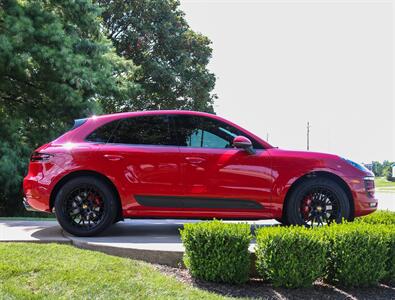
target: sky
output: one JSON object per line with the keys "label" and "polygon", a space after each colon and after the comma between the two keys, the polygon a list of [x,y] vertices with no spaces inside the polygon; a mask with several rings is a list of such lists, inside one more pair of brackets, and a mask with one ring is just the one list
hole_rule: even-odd
{"label": "sky", "polygon": [[306,125],[310,121],[310,150],[337,154],[358,162],[364,162],[390,160],[395,161],[395,85],[393,73],[395,65],[393,57],[395,22],[393,18],[395,4],[391,1],[313,0],[276,1],[260,0],[247,1],[225,0],[181,0],[181,7],[191,28],[209,37],[212,42],[213,54],[208,68],[217,76],[215,92],[218,96],[214,107],[217,114],[230,120],[266,139],[273,145],[281,148],[306,150]]}

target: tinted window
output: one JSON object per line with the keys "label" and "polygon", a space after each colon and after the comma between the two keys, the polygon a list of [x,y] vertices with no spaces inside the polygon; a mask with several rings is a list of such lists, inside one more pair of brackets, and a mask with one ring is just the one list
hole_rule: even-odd
{"label": "tinted window", "polygon": [[264,149],[261,145],[243,132],[223,122],[204,117],[199,117],[187,115],[179,115],[175,117],[175,123],[178,145],[182,146],[191,147],[216,148],[231,148],[235,136],[242,135],[248,137],[252,142],[255,149]]}
{"label": "tinted window", "polygon": [[146,116],[124,119],[120,120],[119,124],[116,130],[112,135],[109,141],[111,143],[116,143],[140,145],[175,145],[170,135],[170,124],[168,116],[164,116]]}
{"label": "tinted window", "polygon": [[107,143],[109,141],[119,122],[118,120],[103,125],[97,129],[86,138],[87,141],[103,143]]}

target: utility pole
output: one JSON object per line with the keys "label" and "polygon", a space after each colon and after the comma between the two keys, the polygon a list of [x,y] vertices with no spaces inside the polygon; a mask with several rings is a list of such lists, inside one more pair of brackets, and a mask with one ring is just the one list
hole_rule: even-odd
{"label": "utility pole", "polygon": [[307,150],[309,150],[310,146],[310,129],[311,127],[309,122],[307,122]]}

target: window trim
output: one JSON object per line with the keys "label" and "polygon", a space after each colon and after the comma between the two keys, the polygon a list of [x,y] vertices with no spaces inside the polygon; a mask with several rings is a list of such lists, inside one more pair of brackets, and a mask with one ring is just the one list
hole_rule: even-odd
{"label": "window trim", "polygon": [[[176,129],[175,118],[181,116],[189,116],[202,119],[208,119],[218,123],[221,123],[236,129],[242,133],[246,137],[252,141],[253,145],[255,141],[255,143],[261,146],[261,148],[253,148],[258,151],[266,150],[265,146],[256,139],[248,134],[241,128],[236,127],[224,121],[213,118],[206,116],[196,115],[192,114],[151,114],[149,115],[145,115],[129,117],[121,118],[109,121],[95,128],[90,132],[88,133],[84,139],[84,142],[95,144],[101,144],[108,145],[106,144],[115,145],[132,146],[137,147],[135,146],[174,147],[182,148],[199,149],[208,149],[225,150],[238,149],[233,147],[231,148],[202,147],[183,146],[179,145],[178,136],[176,133]],[[167,145],[145,144],[114,143],[110,142],[109,141],[118,128],[122,120],[130,119],[134,119],[149,116],[166,116],[169,120],[169,129],[170,139],[174,133],[177,145]],[[100,128],[114,122],[118,122],[116,126],[113,130],[109,138],[106,142],[98,142],[92,141],[87,139],[91,134]]]}

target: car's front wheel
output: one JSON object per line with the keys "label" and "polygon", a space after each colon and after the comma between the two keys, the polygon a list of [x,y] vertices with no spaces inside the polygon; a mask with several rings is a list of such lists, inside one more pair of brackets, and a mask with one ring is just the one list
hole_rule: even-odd
{"label": "car's front wheel", "polygon": [[345,191],[339,184],[332,180],[327,178],[321,178],[317,177],[307,179],[295,188],[289,198],[286,205],[286,220],[288,224],[295,225],[305,225],[311,227],[329,224],[333,222],[340,223],[344,219],[350,219],[350,205],[349,200]]}
{"label": "car's front wheel", "polygon": [[57,219],[64,230],[76,236],[93,236],[102,232],[110,226],[115,220],[117,213],[117,200],[113,192],[106,182],[95,177],[91,176],[82,176],[72,179],[63,185],[57,194],[55,200],[55,211]]}

